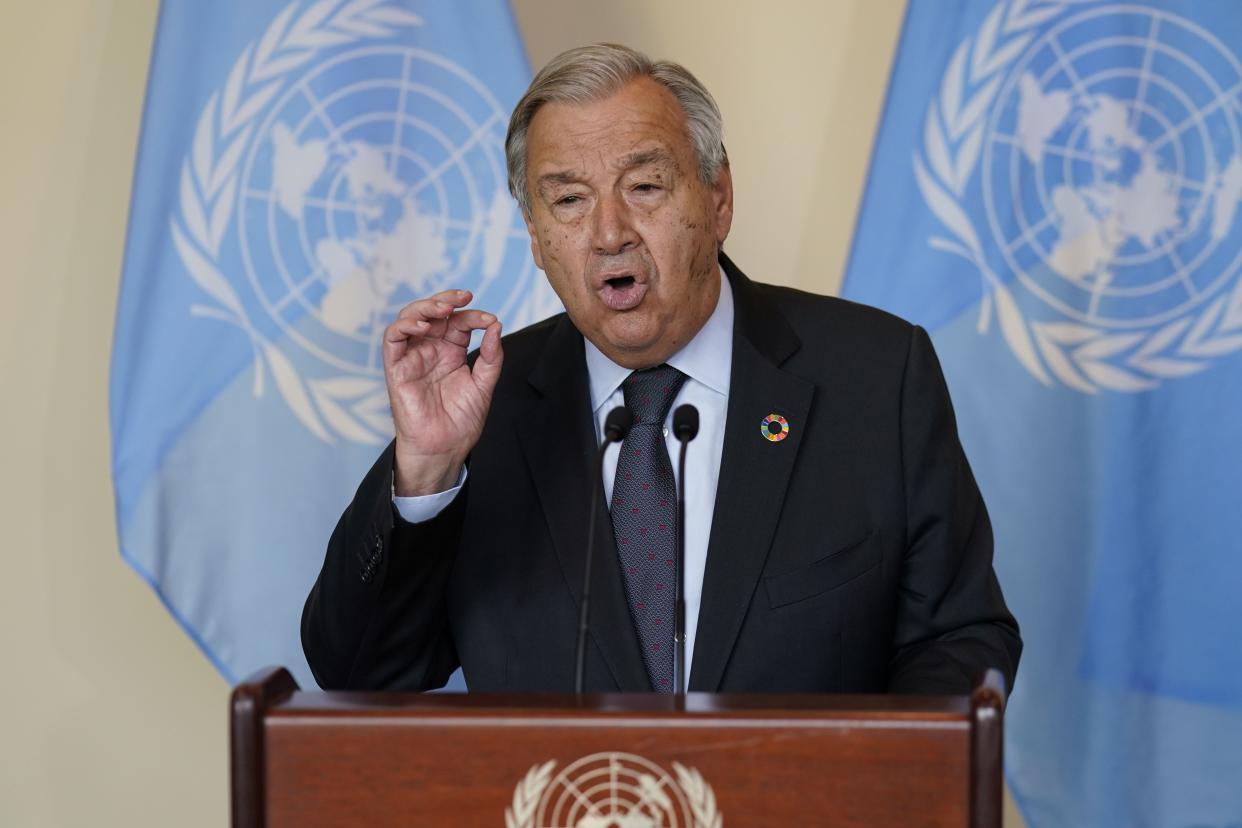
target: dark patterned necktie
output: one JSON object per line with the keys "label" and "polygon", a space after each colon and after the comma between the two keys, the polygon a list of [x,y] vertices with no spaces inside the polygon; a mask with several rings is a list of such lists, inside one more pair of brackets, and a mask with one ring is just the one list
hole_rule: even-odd
{"label": "dark patterned necktie", "polygon": [[679,371],[665,364],[633,373],[623,382],[624,402],[634,415],[634,424],[621,446],[612,495],[611,516],[630,607],[653,690],[672,693],[674,661],[673,643],[674,623],[676,490],[675,481],[662,427],[673,401],[686,377]]}

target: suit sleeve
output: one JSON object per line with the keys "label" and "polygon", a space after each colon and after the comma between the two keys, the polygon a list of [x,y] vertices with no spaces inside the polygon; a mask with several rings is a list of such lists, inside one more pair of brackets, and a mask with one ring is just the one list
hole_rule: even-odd
{"label": "suit sleeve", "polygon": [[989,667],[1001,670],[1011,689],[1022,647],[1017,624],[1007,607],[992,566],[993,538],[987,511],[960,443],[948,391],[930,340],[922,328],[914,327],[903,377],[901,407],[902,461],[907,509],[907,536],[895,628],[894,650],[889,673],[889,691],[904,693],[969,693],[977,676]]}
{"label": "suit sleeve", "polygon": [[441,687],[459,664],[447,618],[446,591],[460,537],[469,483],[439,515],[425,523],[409,524],[396,515],[392,502],[393,447],[391,443],[363,480],[351,504],[342,515],[328,543],[324,565],[305,603],[301,627],[303,648],[316,680],[324,689],[387,689],[426,690]]}

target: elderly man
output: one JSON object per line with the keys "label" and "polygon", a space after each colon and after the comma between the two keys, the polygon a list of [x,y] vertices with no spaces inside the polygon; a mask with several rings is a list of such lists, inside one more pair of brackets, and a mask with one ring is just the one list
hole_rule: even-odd
{"label": "elderly man", "polygon": [[[593,460],[607,413],[621,403],[635,411],[636,425],[605,465],[596,548],[585,687],[602,691],[670,691],[672,675],[675,501],[668,413],[683,401],[697,406],[702,424],[686,467],[685,577],[690,690],[812,692],[968,692],[978,671],[998,666],[1012,682],[1022,644],[992,570],[991,524],[959,443],[943,378],[926,332],[878,310],[751,281],[721,252],[732,222],[732,184],[717,105],[686,69],[613,45],[567,51],[541,70],[513,113],[506,143],[510,188],[523,209],[534,255],[567,312],[502,339],[500,319],[470,305],[469,292],[449,291],[409,304],[385,333],[384,361],[396,436],[362,483],[329,542],[324,568],[306,603],[301,633],[309,663],[323,687],[428,689],[441,686],[460,664],[471,690],[570,690],[589,512],[596,493]],[[472,331],[484,331],[476,358],[466,355]]]}

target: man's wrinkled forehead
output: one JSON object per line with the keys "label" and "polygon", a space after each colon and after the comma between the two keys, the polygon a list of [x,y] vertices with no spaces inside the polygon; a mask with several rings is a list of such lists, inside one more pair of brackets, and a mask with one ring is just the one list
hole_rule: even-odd
{"label": "man's wrinkled forehead", "polygon": [[546,178],[552,183],[563,181],[566,173],[581,172],[572,168],[601,161],[610,170],[616,172],[643,166],[665,166],[673,174],[679,173],[694,151],[684,111],[678,100],[661,85],[649,78],[636,78],[611,93],[585,102],[548,101],[532,116],[527,148],[528,174],[537,185]]}

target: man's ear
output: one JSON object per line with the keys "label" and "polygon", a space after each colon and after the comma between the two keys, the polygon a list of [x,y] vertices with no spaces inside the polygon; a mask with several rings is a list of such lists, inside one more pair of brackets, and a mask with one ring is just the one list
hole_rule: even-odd
{"label": "man's ear", "polygon": [[730,232],[733,215],[733,188],[730,168],[727,160],[719,170],[716,181],[712,188],[717,243],[722,245]]}
{"label": "man's ear", "polygon": [[538,240],[538,232],[528,211],[523,210],[523,217],[530,240],[531,250],[532,256],[536,265],[540,270],[544,270],[544,265],[542,259],[541,249]]}

